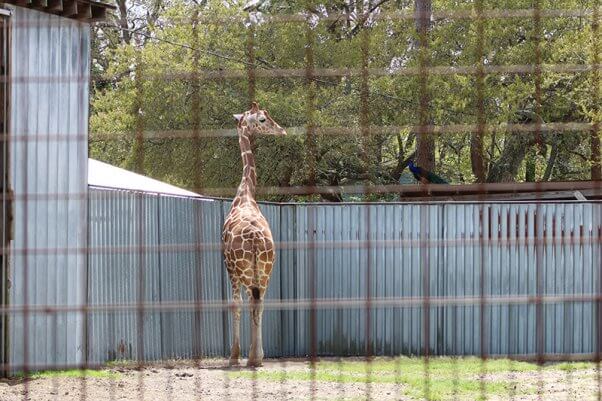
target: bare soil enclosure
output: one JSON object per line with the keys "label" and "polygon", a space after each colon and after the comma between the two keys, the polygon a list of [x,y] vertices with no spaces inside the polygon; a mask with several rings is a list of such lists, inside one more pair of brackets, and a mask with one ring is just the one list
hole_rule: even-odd
{"label": "bare soil enclosure", "polygon": [[[422,360],[404,358],[400,359],[380,359],[367,363],[363,360],[353,359],[319,361],[313,369],[308,361],[268,361],[259,369],[228,368],[225,360],[184,361],[146,366],[140,370],[130,365],[114,365],[98,371],[45,372],[28,379],[5,379],[0,382],[0,401],[33,400],[98,400],[141,401],[174,400],[178,401],[199,400],[361,400],[418,400],[422,399],[441,400],[455,399],[470,400],[485,398],[495,400],[565,400],[569,399],[590,400],[597,399],[598,383],[596,366],[592,364],[563,364],[540,367],[530,364],[504,361],[508,368],[502,368],[499,362],[488,362],[484,364],[476,358],[453,360],[448,358],[430,360],[428,373]],[[475,374],[474,368],[482,372]]]}

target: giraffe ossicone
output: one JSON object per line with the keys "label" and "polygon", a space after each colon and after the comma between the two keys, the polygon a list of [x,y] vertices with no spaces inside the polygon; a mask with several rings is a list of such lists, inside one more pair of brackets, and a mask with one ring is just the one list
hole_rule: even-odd
{"label": "giraffe ossicone", "polygon": [[231,347],[230,365],[238,365],[240,356],[240,318],[242,302],[242,288],[243,286],[250,300],[251,326],[251,343],[248,361],[248,366],[261,366],[263,358],[262,335],[261,325],[262,321],[264,296],[268,286],[275,256],[274,243],[268,222],[262,214],[255,200],[257,180],[253,147],[255,135],[286,135],[286,131],[271,118],[266,110],[261,110],[254,101],[250,109],[242,114],[235,114],[243,168],[243,175],[231,208],[224,223],[222,238],[225,261],[232,288],[234,306],[232,325],[233,339]]}

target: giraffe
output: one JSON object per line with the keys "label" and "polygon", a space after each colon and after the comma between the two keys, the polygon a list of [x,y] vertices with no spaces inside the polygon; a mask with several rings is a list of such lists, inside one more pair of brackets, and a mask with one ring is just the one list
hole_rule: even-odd
{"label": "giraffe", "polygon": [[250,303],[251,325],[251,343],[247,366],[262,366],[263,353],[261,328],[264,296],[268,286],[275,256],[273,239],[268,222],[262,214],[255,200],[255,191],[257,183],[253,145],[255,135],[286,135],[286,131],[275,122],[265,110],[260,110],[258,104],[253,101],[251,109],[243,114],[233,115],[237,122],[237,128],[243,168],[242,179],[223,227],[222,240],[226,266],[231,283],[233,296],[233,316],[232,327],[233,337],[229,366],[239,365],[240,347],[240,321],[242,301],[241,286],[245,287]]}

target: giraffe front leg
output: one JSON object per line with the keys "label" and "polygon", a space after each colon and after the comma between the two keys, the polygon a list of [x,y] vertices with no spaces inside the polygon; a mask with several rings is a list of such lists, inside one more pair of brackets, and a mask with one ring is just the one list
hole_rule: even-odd
{"label": "giraffe front leg", "polygon": [[253,298],[250,300],[251,306],[250,310],[251,316],[251,344],[247,366],[262,366],[264,354],[262,344],[262,318],[264,306],[261,298],[257,299]]}
{"label": "giraffe front leg", "polygon": [[233,339],[231,347],[231,353],[229,361],[229,366],[234,366],[239,365],[240,351],[240,326],[241,310],[242,300],[241,293],[239,285],[233,285],[233,302],[232,311],[233,315],[232,324],[232,333]]}

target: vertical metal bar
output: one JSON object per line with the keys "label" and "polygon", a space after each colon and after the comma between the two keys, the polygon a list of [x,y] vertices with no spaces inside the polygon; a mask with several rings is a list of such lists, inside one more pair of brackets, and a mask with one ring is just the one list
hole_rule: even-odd
{"label": "vertical metal bar", "polygon": [[594,107],[592,131],[590,135],[591,157],[591,179],[600,181],[602,178],[602,171],[600,143],[601,130],[600,113],[600,74],[601,64],[600,53],[601,49],[600,42],[600,31],[599,27],[600,23],[600,0],[595,0],[593,6],[591,30],[592,30],[591,58],[591,62],[593,66],[591,73],[592,97]]}
{"label": "vertical metal bar", "polygon": [[[281,367],[279,380],[280,388],[280,393],[283,398],[286,397],[285,393],[286,389],[287,375],[287,362],[284,358],[287,354],[287,348],[283,343],[280,349],[280,367]],[[281,205],[278,209],[278,230],[280,234],[279,239],[281,243],[290,241],[286,228],[283,228],[283,208]],[[280,280],[279,284],[280,288],[279,294],[280,300],[290,301],[290,296],[287,291],[285,296],[284,286],[285,282],[283,273],[281,270],[279,278]],[[279,314],[283,336],[285,332],[284,323],[288,312],[282,308]],[[288,260],[289,256],[287,251],[286,259]],[[280,258],[284,259],[282,253]],[[291,269],[292,265],[287,267]],[[281,262],[283,266],[285,264]]]}
{"label": "vertical metal bar", "polygon": [[[0,266],[0,308],[7,305],[5,298],[6,290],[6,274],[8,251],[6,232],[7,203],[9,202],[7,195],[6,181],[7,167],[6,159],[7,135],[7,109],[6,105],[7,101],[6,91],[7,87],[6,65],[6,25],[9,20],[3,16],[0,19],[0,44],[1,48],[0,61],[0,77],[2,80],[2,97],[0,98],[2,110],[2,114],[0,135],[2,135],[1,149],[2,153],[2,215],[1,240],[2,258]],[[6,337],[6,333],[5,329],[6,323],[6,313],[0,314],[0,363],[5,367],[6,361],[5,355]],[[6,375],[6,371],[0,371],[0,377]]]}
{"label": "vertical metal bar", "polygon": [[[544,223],[543,214],[539,197],[536,201],[535,218],[535,228],[534,233],[536,256],[536,302],[535,306],[536,328],[536,347],[537,361],[539,366],[538,385],[538,395],[541,399],[543,391],[543,364],[545,361],[545,335],[544,306],[542,300],[544,288],[543,245],[541,235],[544,231]],[[534,0],[533,25],[533,31],[535,72],[534,76],[535,86],[535,116],[536,120],[535,139],[536,144],[541,148],[543,147],[541,128],[542,120],[542,88],[542,51],[541,47],[542,33],[541,8],[541,0]],[[541,191],[535,191],[538,195]]]}
{"label": "vertical metal bar", "polygon": [[[22,223],[23,235],[23,248],[25,251],[22,255],[23,266],[22,267],[22,280],[19,284],[23,286],[23,311],[22,315],[23,319],[23,374],[26,379],[29,377],[29,337],[29,314],[29,292],[28,287],[29,265],[29,252],[27,252],[29,245],[29,202],[28,198],[29,176],[29,139],[22,144],[23,153],[22,156],[22,166],[19,168],[23,177],[22,185],[23,190],[26,195],[23,199],[23,219]],[[24,57],[26,61],[29,73],[30,72],[32,60],[30,59],[31,49],[27,48],[24,52],[28,55]],[[29,399],[29,385],[27,379],[24,387],[23,395],[24,400]],[[35,136],[37,133],[33,127],[26,127],[26,133]],[[30,48],[32,40],[31,41],[32,32],[30,31],[26,37],[30,41],[26,45]],[[33,25],[32,31],[35,31],[35,25]],[[26,92],[30,88],[26,86]],[[27,85],[31,85],[30,81]]]}
{"label": "vertical metal bar", "polygon": [[[415,0],[415,8],[414,15],[417,33],[419,72],[419,100],[418,119],[419,126],[417,134],[416,149],[416,154],[417,164],[428,170],[432,170],[434,166],[434,154],[435,140],[434,134],[427,129],[431,120],[430,113],[430,95],[428,86],[429,78],[429,67],[431,62],[429,52],[429,30],[430,32],[432,5],[431,0]],[[429,191],[426,187],[424,191]]]}
{"label": "vertical metal bar", "polygon": [[[565,253],[566,244],[565,246],[566,237],[569,237],[569,244],[573,241],[573,237],[564,234],[566,226],[567,205],[559,205],[555,209],[553,239],[554,247],[558,249],[558,257],[562,260],[567,260],[568,256]],[[562,351],[564,358],[568,361],[573,352],[572,347],[574,330],[573,325],[574,322],[572,318],[573,313],[567,313],[574,308],[575,304],[567,301],[562,303],[563,311],[563,328],[564,334],[563,338]],[[568,295],[575,294],[575,286],[573,281],[568,278],[574,275],[575,267],[575,258],[571,258],[573,263],[565,262],[563,269],[563,282],[562,287],[563,293]],[[569,400],[572,396],[573,384],[573,374],[572,369],[567,369],[566,373],[567,393]],[[573,216],[572,221],[576,221]],[[573,212],[574,215],[574,208],[572,208]]]}
{"label": "vertical metal bar", "polygon": [[317,334],[318,330],[317,325],[317,285],[316,258],[315,238],[316,234],[316,206],[308,205],[308,224],[307,222],[309,240],[308,265],[308,269],[309,277],[308,284],[310,292],[310,359],[311,376],[310,397],[311,401],[316,400],[317,394],[316,371],[318,358],[317,355]]}
{"label": "vertical metal bar", "polygon": [[542,368],[545,361],[544,348],[545,333],[544,320],[544,306],[542,300],[544,286],[543,285],[543,249],[541,242],[540,234],[543,233],[543,213],[541,209],[541,204],[537,201],[535,212],[534,225],[534,236],[536,252],[536,284],[536,309],[535,313],[536,321],[536,345],[537,363],[539,364],[538,393],[540,397],[543,391],[543,387]]}
{"label": "vertical metal bar", "polygon": [[144,86],[144,77],[143,79],[144,70],[142,53],[142,49],[137,48],[135,51],[135,75],[134,79],[135,89],[135,96],[133,104],[133,112],[136,123],[135,126],[135,134],[133,146],[133,152],[134,160],[133,167],[136,172],[143,175],[145,170],[144,165],[144,129],[145,127],[143,114]]}
{"label": "vertical metal bar", "polygon": [[[360,2],[360,11],[363,17],[359,19],[358,24],[361,24],[360,29],[361,69],[360,96],[360,112],[359,119],[362,138],[362,149],[364,162],[366,170],[365,172],[367,177],[371,177],[371,158],[373,146],[373,141],[370,134],[369,83],[370,31],[366,23],[368,17],[369,9],[365,6],[364,2]],[[372,396],[372,342],[372,256],[371,207],[366,203],[364,216],[366,257],[365,272],[365,340],[366,382],[366,399],[370,400]],[[365,202],[368,194],[364,194]]]}
{"label": "vertical metal bar", "polygon": [[[80,249],[77,252],[77,257],[83,258],[83,270],[80,281],[76,285],[81,286],[83,300],[78,300],[79,302],[83,301],[84,309],[82,313],[82,340],[83,347],[81,383],[81,401],[87,400],[87,386],[88,350],[87,335],[88,313],[85,309],[88,305],[88,290],[87,286],[88,270],[88,252]],[[78,70],[77,77],[77,83],[78,87],[77,94],[88,95],[85,93],[85,83],[90,84],[91,77],[86,75],[88,71],[83,72],[83,65],[91,66],[92,57],[91,50],[87,53],[87,61],[82,58],[83,48],[78,52],[77,61]],[[84,198],[76,200],[79,211],[77,225],[83,224],[87,227],[88,222],[82,223],[82,220],[86,221],[89,202],[87,188],[87,175],[84,182]],[[85,118],[85,123],[77,125],[76,136],[79,145],[79,138],[84,136],[88,126],[88,118],[87,111],[85,117],[82,108],[82,102],[78,100],[77,113],[79,119]],[[90,28],[90,37],[86,38],[81,29],[78,30],[79,38],[78,44],[83,45],[85,39],[89,39],[91,45],[93,38],[93,29]],[[85,230],[85,247],[89,245],[88,236],[88,230]],[[79,238],[76,242],[76,246],[80,246]],[[87,158],[83,163],[88,163]],[[88,96],[82,96],[87,100]],[[76,159],[81,157],[77,154]],[[78,265],[76,257],[76,267]]]}
{"label": "vertical metal bar", "polygon": [[[193,3],[191,49],[192,47],[192,83],[191,121],[193,133],[194,165],[194,188],[196,193],[202,193],[202,170],[203,166],[202,157],[202,139],[199,132],[201,123],[201,89],[200,70],[199,31],[199,15],[200,7],[197,3]],[[196,266],[194,266],[194,281],[192,285],[195,290],[193,294],[195,306],[192,323],[192,355],[195,367],[200,371],[203,354],[203,312],[202,308],[203,298],[203,260],[201,249],[195,249]],[[194,216],[193,235],[195,244],[203,244],[203,223],[201,205],[195,202],[192,204]],[[201,398],[201,374],[195,374],[194,378],[195,398]],[[225,379],[229,378],[226,373]],[[161,211],[161,205],[158,210]]]}
{"label": "vertical metal bar", "polygon": [[[600,43],[600,0],[595,0],[593,6],[592,20],[591,27],[592,32],[591,57],[593,68],[591,74],[591,83],[592,101],[594,106],[591,136],[591,154],[592,158],[591,177],[592,180],[598,180],[598,189],[602,188],[602,180],[600,152],[600,137],[602,134],[602,125],[601,121],[602,111],[600,92],[602,90],[600,73],[601,63],[600,53],[602,49]],[[596,339],[595,350],[596,373],[597,385],[597,400],[602,401],[602,372],[601,368],[602,352],[602,298],[602,264],[598,257],[598,272],[596,293],[598,297],[596,304],[596,319],[594,333]],[[599,209],[595,209],[599,211],[595,214],[600,218]],[[594,247],[594,255],[597,253]],[[595,224],[592,228],[596,229]],[[592,235],[596,235],[595,231]]]}
{"label": "vertical metal bar", "polygon": [[[431,10],[432,5],[430,0],[416,0],[414,14],[417,31],[419,74],[419,99],[417,143],[416,157],[420,166],[431,170],[434,158],[434,139],[433,134],[428,132],[427,128],[430,118],[430,100],[428,86],[428,68],[430,63],[429,50],[429,34]],[[430,239],[429,224],[429,207],[426,203],[419,206],[420,214],[420,263],[422,271],[422,295],[423,301],[422,306],[423,310],[422,323],[422,341],[424,365],[424,391],[423,398],[430,399],[430,288],[431,276],[429,254]],[[427,185],[424,191],[428,191]]]}
{"label": "vertical metal bar", "polygon": [[476,18],[476,65],[477,69],[476,80],[476,91],[477,131],[471,135],[471,161],[473,164],[473,171],[477,171],[477,182],[481,183],[485,182],[485,162],[483,153],[484,149],[484,133],[486,121],[485,106],[485,73],[484,69],[485,47],[485,34],[484,27],[485,21],[483,17],[483,6],[484,0],[476,0],[475,4]]}
{"label": "vertical metal bar", "polygon": [[[136,241],[135,243],[138,248],[137,273],[137,303],[136,324],[137,330],[136,334],[137,350],[136,358],[139,371],[138,378],[138,395],[140,399],[144,399],[144,375],[143,371],[145,355],[144,350],[144,315],[143,304],[145,300],[146,289],[145,282],[146,279],[145,270],[146,265],[145,256],[146,235],[145,230],[145,220],[146,216],[144,195],[138,192],[134,194],[136,212],[134,229],[136,233]],[[144,174],[144,154],[145,150],[144,143],[144,129],[145,125],[143,108],[144,90],[144,79],[143,74],[144,68],[142,54],[143,48],[136,49],[135,84],[136,99],[134,102],[134,108],[136,123],[135,128],[136,130],[133,150],[134,154],[134,168],[137,173]]]}
{"label": "vertical metal bar", "polygon": [[[481,375],[479,385],[482,398],[486,399],[486,385],[484,379],[486,372],[487,344],[488,332],[486,328],[487,317],[486,312],[487,308],[486,303],[486,279],[487,275],[485,263],[486,255],[485,229],[492,224],[491,218],[487,219],[487,225],[485,225],[485,218],[482,202],[478,204],[479,219],[479,279],[479,295],[480,299],[479,308],[479,329],[480,345],[479,349],[481,361]],[[491,247],[491,235],[487,240],[487,245]],[[488,208],[489,212],[492,209]],[[491,232],[487,230],[489,234]]]}
{"label": "vertical metal bar", "polygon": [[[486,121],[485,106],[485,73],[484,69],[485,47],[485,38],[483,12],[483,0],[477,0],[475,4],[476,18],[476,64],[477,68],[476,81],[477,121],[477,131],[471,136],[471,161],[473,165],[473,171],[477,171],[477,182],[482,183],[486,180],[483,152],[484,133]],[[485,286],[486,278],[486,248],[484,239],[485,221],[483,213],[483,205],[480,201],[478,206],[479,220],[478,236],[479,244],[479,295],[480,299],[479,308],[479,330],[480,344],[479,349],[481,361],[481,373],[479,387],[482,399],[486,398],[487,392],[485,379],[487,368],[486,362],[487,358],[488,334],[486,328],[487,314]],[[492,244],[489,237],[488,245]],[[489,218],[488,224],[492,224]]]}
{"label": "vertical metal bar", "polygon": [[[249,23],[247,29],[247,81],[249,105],[256,100],[256,76],[255,72],[256,68],[255,61],[255,29],[254,22],[249,19]],[[257,399],[258,390],[257,385],[257,370],[252,370],[252,398]],[[255,264],[253,275],[255,280],[257,280],[258,274],[256,265]],[[250,141],[253,151],[255,151],[255,142],[253,138]]]}
{"label": "vertical metal bar", "polygon": [[[406,254],[403,242],[405,234],[403,223],[404,210],[401,207],[396,210],[394,227],[396,232],[392,239],[398,240],[399,244],[393,249],[396,253],[395,259],[399,269],[395,272],[394,277],[396,289],[394,293],[399,299],[405,295],[405,277],[404,270],[407,268],[405,262],[404,254]],[[401,393],[401,386],[402,382],[401,378],[402,370],[402,357],[405,351],[403,342],[405,337],[403,328],[407,325],[403,318],[406,316],[406,308],[401,307],[394,309],[394,325],[398,328],[397,335],[394,333],[395,341],[398,348],[394,350],[394,354],[397,358],[394,365],[395,387],[395,392],[396,396]]]}
{"label": "vertical metal bar", "polygon": [[146,256],[145,252],[146,244],[146,229],[145,225],[146,213],[145,195],[137,191],[135,195],[136,216],[135,221],[136,243],[138,249],[137,272],[137,283],[136,287],[137,299],[137,322],[136,326],[137,356],[136,354],[137,366],[139,371],[138,378],[139,391],[138,395],[140,399],[144,399],[144,374],[143,370],[145,362],[144,339],[144,322],[145,312],[143,308],[145,302],[146,288],[146,276],[145,272],[146,262]]}
{"label": "vertical metal bar", "polygon": [[[1,63],[2,93],[2,106],[2,129],[0,133],[2,136],[2,204],[2,262],[0,266],[1,271],[0,278],[0,306],[8,306],[8,279],[10,251],[10,230],[6,229],[7,225],[11,218],[11,207],[12,199],[9,197],[10,191],[8,187],[9,183],[8,177],[9,173],[8,152],[9,147],[8,140],[9,106],[8,108],[9,95],[9,85],[8,80],[9,68],[8,49],[9,39],[8,30],[9,18],[3,16],[0,20],[2,55]],[[9,360],[8,355],[8,315],[4,312],[0,317],[0,364],[7,366]],[[0,376],[8,374],[8,370],[0,371]]]}
{"label": "vertical metal bar", "polygon": [[[314,77],[314,56],[315,34],[309,17],[311,14],[311,0],[307,0],[306,4],[308,17],[305,26],[305,71],[306,99],[306,146],[309,157],[308,176],[308,183],[311,188],[315,188],[316,182],[316,130],[315,119],[316,85]],[[315,215],[316,211],[314,205],[309,205],[307,211],[307,221],[309,241],[308,263],[309,285],[311,303],[310,308],[310,366],[311,372],[310,399],[315,401],[317,392],[316,383],[317,339],[317,306],[316,302],[317,292],[315,242],[315,234],[316,226]]]}
{"label": "vertical metal bar", "polygon": [[256,76],[255,69],[256,71],[255,58],[255,26],[251,21],[247,29],[247,72],[248,90],[249,106],[256,98]]}
{"label": "vertical metal bar", "polygon": [[315,72],[314,53],[313,49],[315,42],[315,34],[309,19],[305,23],[305,38],[306,42],[305,49],[305,73],[306,99],[306,147],[308,155],[308,175],[307,180],[310,187],[316,186],[316,130],[315,115],[316,91]]}
{"label": "vertical metal bar", "polygon": [[[194,279],[193,288],[195,288],[194,295],[194,299],[195,309],[193,313],[193,333],[192,331],[193,357],[194,363],[197,369],[202,368],[204,328],[203,319],[203,300],[204,294],[203,290],[204,280],[204,274],[207,274],[204,268],[203,259],[203,251],[198,248],[195,251],[195,258]],[[193,215],[194,226],[192,229],[194,233],[193,237],[196,244],[202,245],[204,240],[203,235],[203,224],[205,224],[202,213],[202,204],[196,201],[193,205]],[[201,374],[195,374],[195,393],[197,397],[201,398]]]}
{"label": "vertical metal bar", "polygon": [[199,7],[195,5],[193,9],[192,24],[192,35],[191,39],[192,55],[192,65],[191,84],[192,88],[191,105],[191,122],[193,134],[194,163],[193,167],[194,171],[194,192],[201,194],[203,190],[202,185],[202,180],[203,176],[202,171],[203,166],[202,157],[202,139],[199,132],[201,121],[201,87],[200,72],[201,68],[200,64],[199,37],[198,27],[199,23]]}
{"label": "vertical metal bar", "polygon": [[[51,328],[51,332],[55,334],[53,337],[53,341],[52,348],[53,355],[57,355],[58,343],[58,337],[56,334],[58,332],[57,318],[57,314],[55,311],[55,313],[51,315],[52,319]],[[58,399],[59,389],[59,378],[55,377],[52,384],[53,389],[55,394],[56,394],[55,399]]]}
{"label": "vertical metal bar", "polygon": [[[510,282],[515,285],[510,285],[510,295],[519,295],[521,291],[521,272],[525,271],[524,275],[528,275],[526,269],[522,269],[520,261],[513,258],[519,251],[521,234],[519,233],[520,221],[519,223],[520,213],[520,205],[515,205],[509,208],[511,222],[510,226],[512,231],[509,234],[509,238],[515,241],[515,245],[511,247],[510,260],[510,264],[516,264],[516,268],[510,271]],[[518,318],[521,306],[511,305],[510,308],[509,316],[517,316],[514,320],[517,323],[515,329],[510,331],[508,342],[508,357],[512,354],[516,354],[520,352],[519,340],[520,336],[520,326],[518,322]],[[514,400],[517,392],[515,383],[516,377],[513,359],[509,359],[509,365],[508,363],[509,373],[508,377],[511,384],[508,387],[508,396],[509,400]],[[512,276],[513,271],[517,273],[515,279]],[[512,339],[513,332],[516,338]]]}
{"label": "vertical metal bar", "polygon": [[[222,325],[224,336],[222,347],[224,351],[224,356],[228,357],[227,351],[229,346],[230,326],[228,323],[229,309],[227,308],[222,310]],[[221,281],[220,286],[221,290],[220,291],[221,299],[227,299],[229,280],[224,269],[220,275]],[[225,220],[224,201],[220,200],[218,212],[219,216],[219,221],[222,225]],[[224,254],[220,246],[220,264],[225,269],[225,263]],[[226,396],[229,397],[229,381],[227,380],[225,384],[226,386]]]}
{"label": "vertical metal bar", "polygon": [[[459,205],[448,208],[444,207],[443,213],[444,217],[442,227],[438,231],[441,235],[441,239],[445,240],[449,238],[455,239],[460,238],[461,243],[460,247],[465,247],[466,241],[466,223],[462,224],[460,216],[464,217],[464,221],[469,220],[464,212],[461,216],[459,212],[462,206]],[[457,400],[459,391],[459,380],[458,357],[462,352],[457,345],[457,339],[462,337],[458,334],[459,308],[454,306],[451,310],[451,325],[446,327],[451,328],[450,339],[452,344],[451,347],[453,357],[452,388],[452,397]],[[459,295],[458,284],[460,280],[456,279],[454,283],[448,283],[448,288],[445,294],[455,296]],[[449,259],[457,274],[458,267],[462,264],[458,263],[459,253],[461,253],[456,251],[445,255],[454,255],[453,260]],[[459,227],[455,226],[448,229],[445,225],[450,219],[451,212],[448,212],[449,209],[453,210],[456,220],[459,224]]]}
{"label": "vertical metal bar", "polygon": [[430,389],[430,308],[430,266],[429,249],[430,245],[429,216],[429,204],[422,204],[419,209],[420,211],[420,263],[422,271],[422,306],[423,310],[422,323],[422,334],[424,366],[424,390],[423,397],[427,400],[431,398]]}

